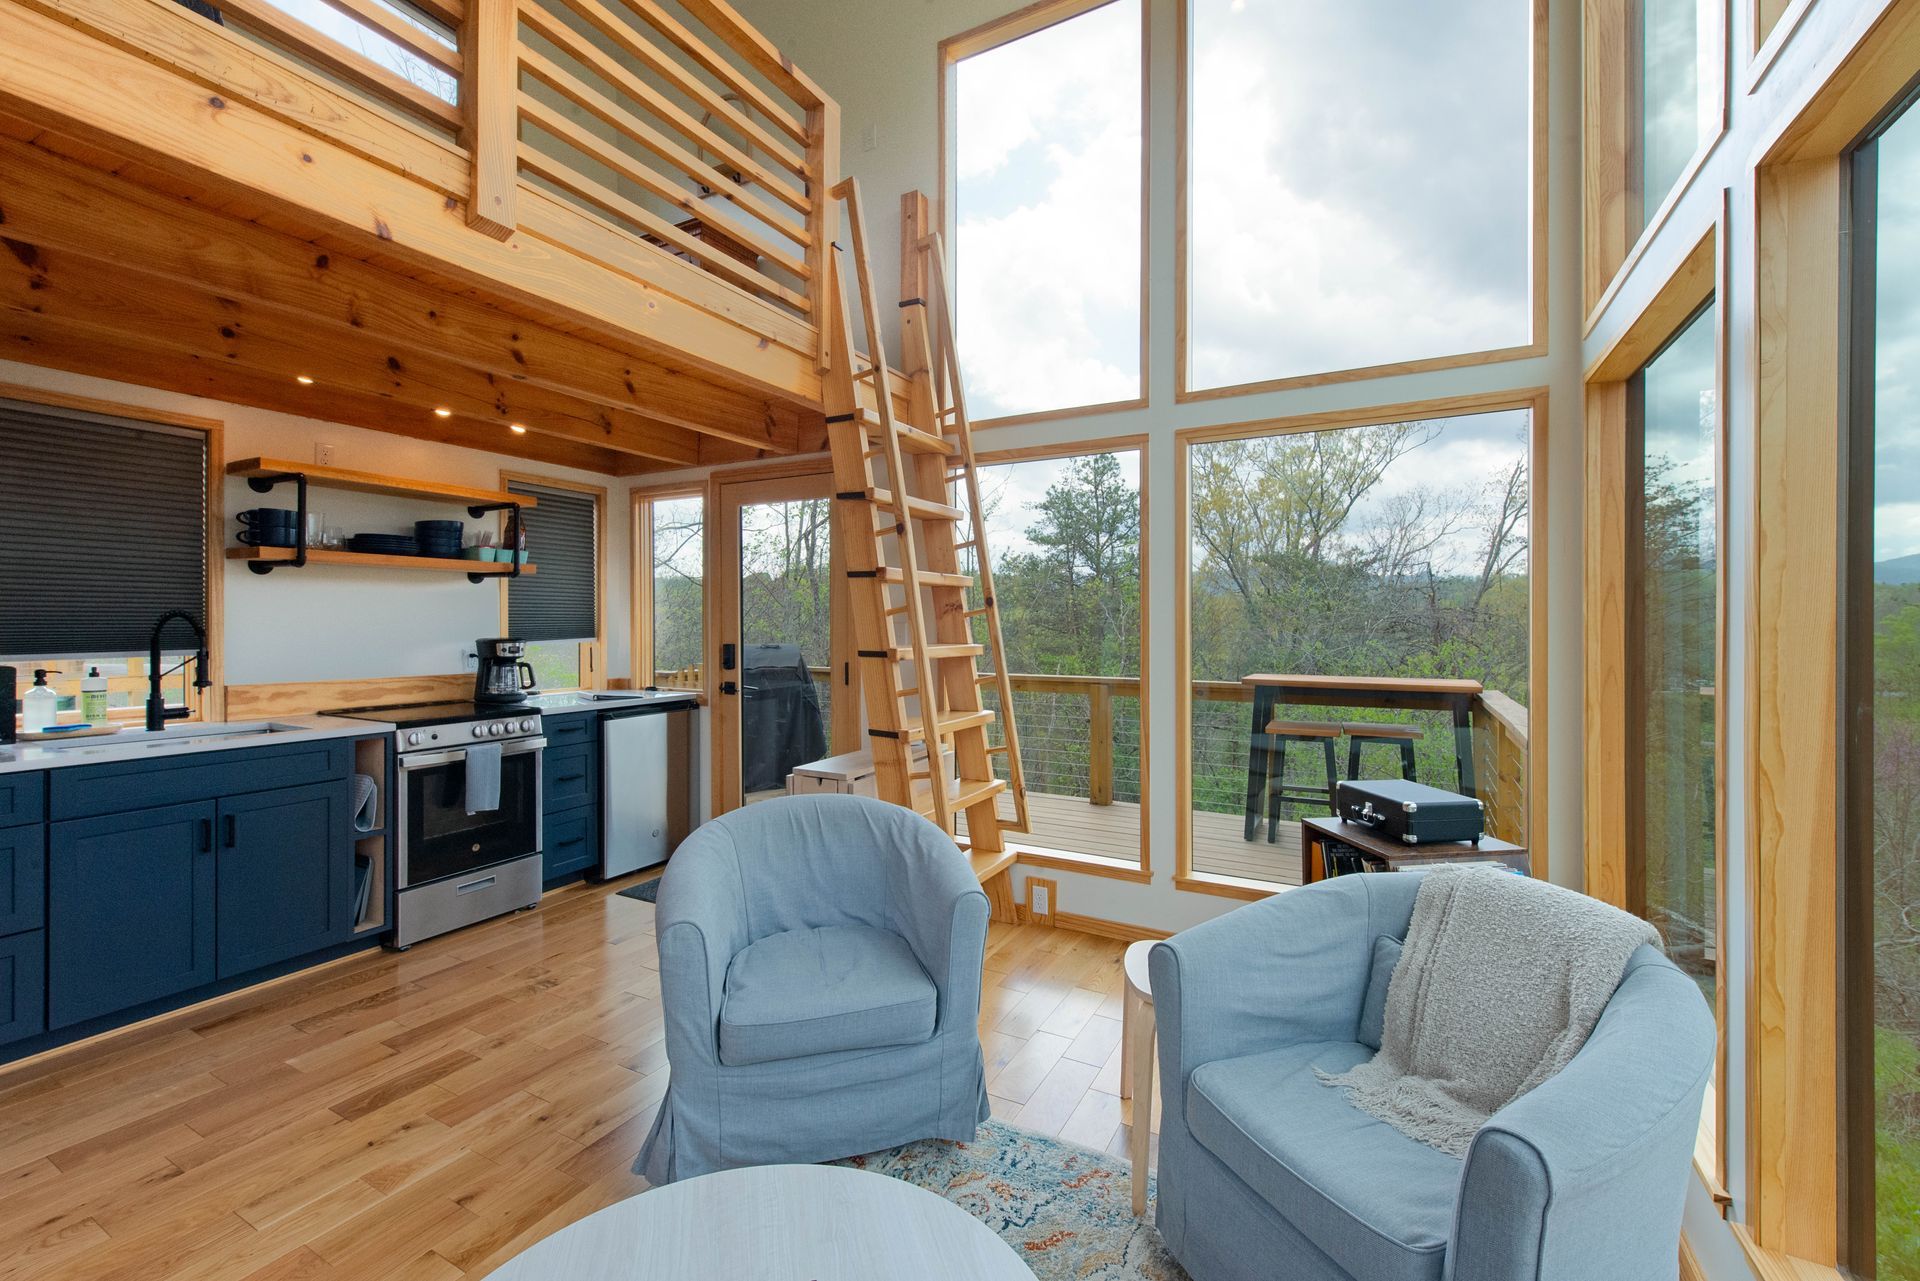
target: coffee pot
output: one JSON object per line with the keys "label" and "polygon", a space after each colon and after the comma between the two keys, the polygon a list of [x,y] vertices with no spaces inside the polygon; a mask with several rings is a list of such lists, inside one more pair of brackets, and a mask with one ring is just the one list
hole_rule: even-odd
{"label": "coffee pot", "polygon": [[529,691],[536,690],[536,679],[531,665],[525,661],[526,643],[513,637],[476,640],[477,667],[474,697],[476,703],[499,705],[513,705],[525,702]]}

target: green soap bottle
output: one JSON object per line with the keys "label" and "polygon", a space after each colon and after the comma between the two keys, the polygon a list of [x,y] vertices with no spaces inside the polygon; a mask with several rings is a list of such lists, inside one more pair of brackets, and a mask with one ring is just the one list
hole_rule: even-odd
{"label": "green soap bottle", "polygon": [[108,719],[108,680],[101,673],[97,666],[92,666],[81,682],[81,720],[94,725],[104,724]]}

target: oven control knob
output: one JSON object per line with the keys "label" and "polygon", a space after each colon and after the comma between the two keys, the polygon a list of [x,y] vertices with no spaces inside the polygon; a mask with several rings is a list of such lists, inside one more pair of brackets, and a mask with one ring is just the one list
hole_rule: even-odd
{"label": "oven control knob", "polygon": [[423,736],[420,732],[414,731],[407,735],[406,741],[409,746],[418,746],[422,741]]}
{"label": "oven control knob", "polygon": [[482,725],[477,724],[473,726],[471,733],[474,738],[481,738],[486,736],[486,727]]}
{"label": "oven control knob", "polygon": [[520,721],[519,728],[522,733],[529,733],[533,732],[535,725],[534,721],[530,719]]}
{"label": "oven control knob", "polygon": [[502,724],[498,723],[494,723],[488,726],[488,734],[492,737],[500,737],[504,732],[504,728]]}

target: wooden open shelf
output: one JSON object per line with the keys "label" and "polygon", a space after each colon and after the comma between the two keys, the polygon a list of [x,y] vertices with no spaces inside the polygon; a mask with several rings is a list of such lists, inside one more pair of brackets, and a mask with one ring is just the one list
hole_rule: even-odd
{"label": "wooden open shelf", "polygon": [[255,457],[227,463],[226,474],[249,479],[298,473],[305,475],[310,486],[372,494],[478,505],[515,504],[527,510],[538,505],[536,496],[413,480],[366,472],[273,458]]}
{"label": "wooden open shelf", "polygon": [[[500,577],[508,576],[513,568],[510,563],[447,558],[361,553],[341,550],[308,548],[307,565],[324,564],[352,565],[367,568],[388,568],[461,573]],[[294,548],[241,546],[227,548],[227,559],[291,565],[297,555]],[[538,571],[534,563],[521,566],[521,575],[532,575]]]}

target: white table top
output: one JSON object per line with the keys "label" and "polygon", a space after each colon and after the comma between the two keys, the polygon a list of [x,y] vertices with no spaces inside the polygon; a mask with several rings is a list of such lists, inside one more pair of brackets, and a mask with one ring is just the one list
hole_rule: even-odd
{"label": "white table top", "polygon": [[782,1165],[725,1171],[654,1189],[601,1210],[539,1242],[491,1274],[490,1281],[683,1281],[693,1277],[742,1281],[1033,1281],[1033,1274],[1006,1243],[972,1215],[938,1195],[892,1177],[836,1166]]}
{"label": "white table top", "polygon": [[1149,957],[1154,944],[1151,939],[1131,943],[1124,953],[1123,962],[1126,982],[1135,994],[1150,1004],[1152,1000],[1149,977]]}

